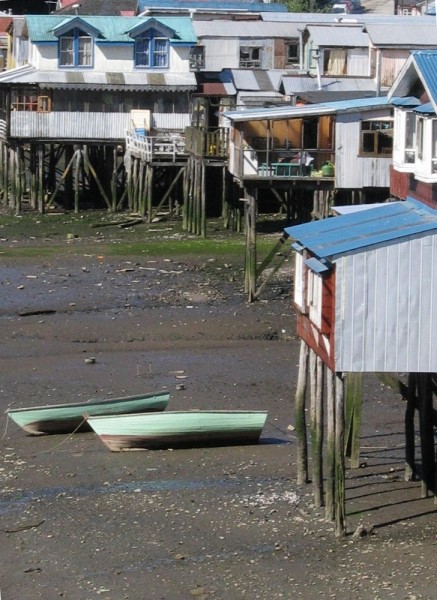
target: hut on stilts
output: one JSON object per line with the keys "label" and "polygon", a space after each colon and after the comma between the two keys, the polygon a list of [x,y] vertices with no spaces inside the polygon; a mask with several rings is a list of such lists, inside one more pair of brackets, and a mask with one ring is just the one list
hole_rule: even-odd
{"label": "hut on stilts", "polygon": [[[315,506],[325,506],[327,519],[335,521],[336,534],[341,537],[345,532],[345,455],[350,454],[352,467],[358,466],[361,392],[361,378],[364,373],[377,373],[401,392],[406,401],[405,420],[405,477],[408,481],[416,473],[414,439],[416,409],[420,428],[422,496],[436,495],[434,434],[435,422],[433,404],[434,374],[437,370],[437,349],[434,343],[437,333],[437,320],[433,316],[433,303],[437,289],[437,274],[434,267],[437,256],[437,211],[409,198],[405,201],[390,202],[365,210],[358,210],[332,218],[287,228],[295,253],[294,300],[297,310],[297,330],[301,341],[299,371],[295,401],[295,423],[297,434],[297,480],[300,485],[312,481]],[[310,397],[309,423],[305,411],[307,395]],[[400,373],[409,374],[406,382],[401,381]]]}

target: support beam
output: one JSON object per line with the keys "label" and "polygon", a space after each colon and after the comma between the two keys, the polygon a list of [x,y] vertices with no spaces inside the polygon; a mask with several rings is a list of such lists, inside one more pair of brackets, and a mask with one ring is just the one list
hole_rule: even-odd
{"label": "support beam", "polygon": [[297,485],[302,485],[308,483],[308,457],[307,442],[306,419],[305,409],[306,399],[307,377],[308,366],[309,348],[305,341],[301,338],[300,345],[299,367],[297,385],[295,397],[295,404],[294,417],[297,441],[296,456],[297,480]]}

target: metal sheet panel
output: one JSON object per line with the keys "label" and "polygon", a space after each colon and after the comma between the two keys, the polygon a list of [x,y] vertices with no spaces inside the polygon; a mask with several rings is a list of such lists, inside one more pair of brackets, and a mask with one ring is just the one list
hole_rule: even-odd
{"label": "metal sheet panel", "polygon": [[369,37],[367,33],[362,30],[362,25],[350,26],[351,27],[340,25],[334,28],[330,26],[315,26],[311,25],[307,27],[313,46],[324,47],[339,47],[343,48],[348,47],[361,47],[365,48],[369,47]]}
{"label": "metal sheet panel", "polygon": [[386,203],[375,209],[290,227],[285,230],[289,236],[310,250],[316,257],[334,259],[338,256],[354,253],[364,248],[368,249],[374,246],[384,245],[410,237],[418,237],[433,232],[437,232],[437,211],[430,209],[421,203],[410,198],[406,201]]}
{"label": "metal sheet panel", "polygon": [[37,139],[90,140],[124,140],[126,131],[130,126],[130,113],[93,113],[59,112],[44,113],[13,111],[11,115],[11,137]]}
{"label": "metal sheet panel", "polygon": [[437,319],[432,305],[437,291],[437,234],[433,232],[421,238],[410,239],[351,256],[343,257],[336,262],[336,301],[335,352],[336,370],[347,372],[434,372],[437,368],[437,346],[433,342],[437,335]]}
{"label": "metal sheet panel", "polygon": [[299,39],[299,33],[297,24],[279,22],[275,23],[271,23],[260,21],[245,21],[243,27],[241,21],[219,19],[215,20],[193,20],[193,28],[200,42],[204,38],[213,37],[230,38],[235,37],[239,39],[244,35],[244,38],[292,38]]}
{"label": "metal sheet panel", "polygon": [[413,48],[434,46],[437,45],[437,30],[435,24],[428,20],[423,20],[423,17],[414,17],[415,21],[407,23],[402,20],[393,27],[388,27],[386,23],[366,23],[366,30],[373,45],[378,47],[397,46],[404,48],[409,47]]}

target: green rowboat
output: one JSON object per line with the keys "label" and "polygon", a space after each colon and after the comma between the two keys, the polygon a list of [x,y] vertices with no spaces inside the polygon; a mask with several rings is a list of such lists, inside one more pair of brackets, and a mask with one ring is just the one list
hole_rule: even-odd
{"label": "green rowboat", "polygon": [[138,449],[161,449],[165,448],[230,445],[253,443],[258,441],[267,418],[267,412],[261,411],[246,411],[211,410],[207,411],[169,411],[152,414],[126,414],[114,416],[91,416],[87,418],[88,423],[110,450],[114,451]]}
{"label": "green rowboat", "polygon": [[13,409],[7,411],[8,416],[28,433],[35,435],[66,433],[91,430],[84,415],[116,415],[122,413],[144,413],[148,411],[163,411],[167,406],[169,399],[169,393],[165,391],[155,392],[101,400],[93,399],[83,402],[70,403]]}

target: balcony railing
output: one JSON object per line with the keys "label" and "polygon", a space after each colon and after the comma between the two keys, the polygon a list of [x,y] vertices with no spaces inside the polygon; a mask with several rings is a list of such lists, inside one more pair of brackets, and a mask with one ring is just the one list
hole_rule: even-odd
{"label": "balcony railing", "polygon": [[228,158],[228,150],[229,130],[225,128],[206,129],[206,128],[187,127],[185,130],[185,135],[186,151],[199,157],[214,158]]}
{"label": "balcony railing", "polygon": [[164,134],[157,136],[150,136],[134,131],[126,131],[126,150],[130,153],[146,162],[150,162],[155,159],[166,159],[174,162],[178,159],[186,156],[185,147],[185,141],[183,135],[179,134]]}

